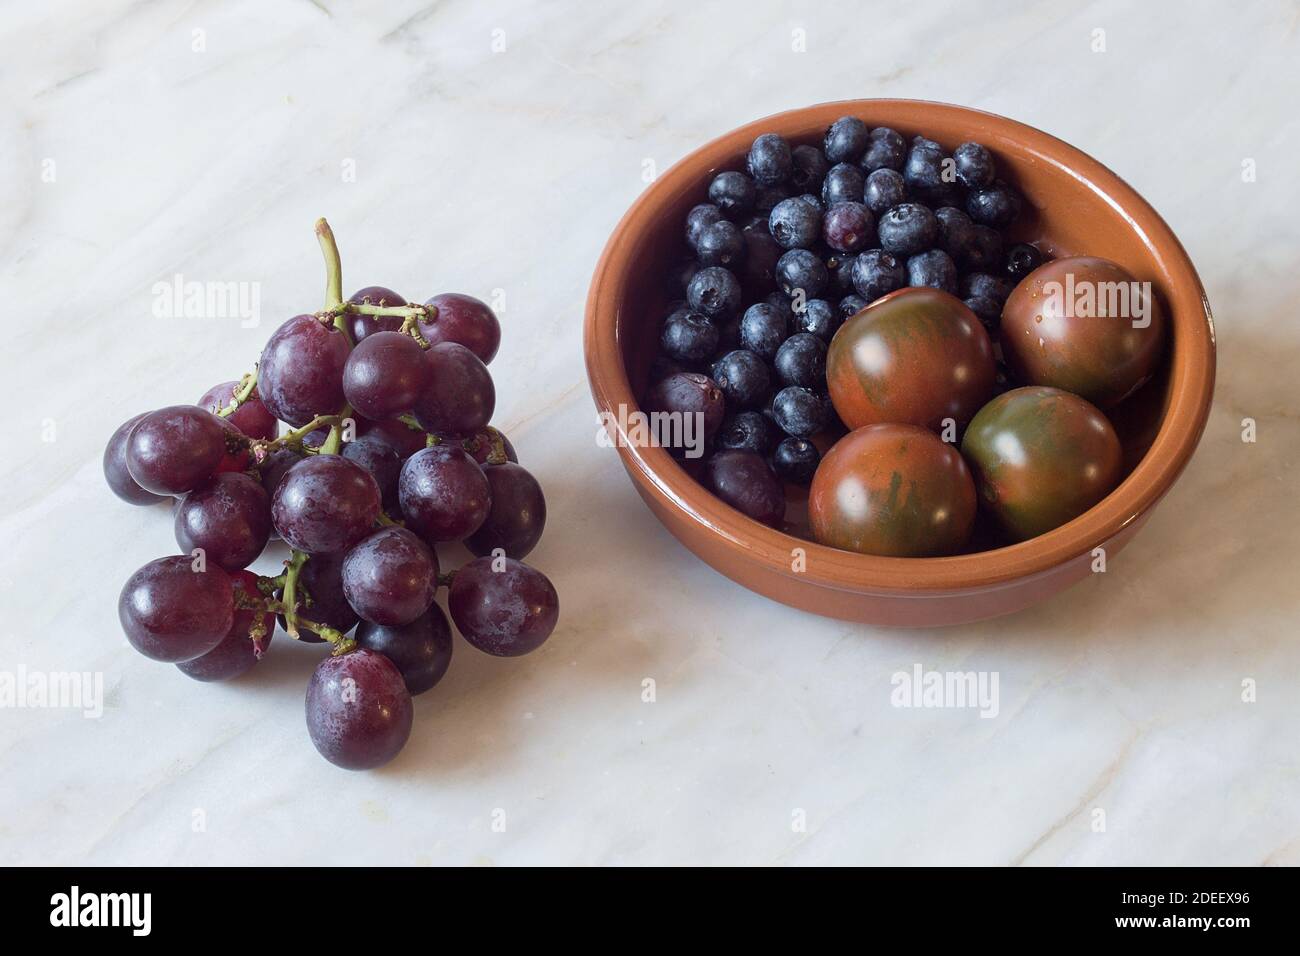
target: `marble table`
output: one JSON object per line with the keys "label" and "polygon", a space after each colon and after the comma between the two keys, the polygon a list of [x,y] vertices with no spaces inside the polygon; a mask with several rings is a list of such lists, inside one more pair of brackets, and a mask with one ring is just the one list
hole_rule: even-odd
{"label": "marble table", "polygon": [[[1294,5],[1256,3],[1225,16],[1214,3],[1097,3],[1075,10],[1014,4],[900,4],[874,14],[853,3],[595,4],[259,2],[208,3],[65,0],[0,8],[0,275],[8,308],[1,362],[8,399],[0,424],[0,671],[11,676],[88,672],[102,680],[102,712],[8,704],[0,710],[0,864],[826,864],[1300,864],[1300,643],[1297,632],[1300,297],[1300,123],[1291,98],[1300,85],[1300,37]],[[1169,221],[1202,271],[1222,345],[1216,404],[1198,456],[1113,572],[1010,619],[934,632],[891,631],[815,618],[753,596],[692,558],[649,516],[597,431],[582,364],[581,323],[586,284],[608,232],[646,182],[703,140],[761,115],[824,100],[879,95],[954,101],[1025,120],[1087,150],[1127,178]],[[166,509],[122,506],[105,491],[98,462],[106,435],[133,412],[185,400],[248,369],[280,320],[320,306],[323,278],[311,223],[326,214],[341,243],[346,287],[386,283],[415,298],[454,289],[495,301],[506,329],[496,374],[499,421],[548,492],[550,527],[533,560],[554,579],[564,602],[560,629],[540,652],[520,660],[493,660],[461,643],[447,679],[416,703],[416,729],[402,756],[378,773],[344,773],[323,762],[304,733],[302,691],[320,650],[277,638],[269,658],[244,681],[202,686],[128,648],[113,614],[118,589],[132,569],[175,548]],[[895,707],[896,676],[916,669],[997,674],[997,712]],[[175,277],[258,289],[257,315],[197,318],[155,307]]]}

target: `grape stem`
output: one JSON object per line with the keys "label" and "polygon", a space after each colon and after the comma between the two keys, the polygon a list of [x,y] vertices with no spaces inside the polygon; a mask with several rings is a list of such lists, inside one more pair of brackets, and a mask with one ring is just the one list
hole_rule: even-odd
{"label": "grape stem", "polygon": [[250,398],[257,385],[257,370],[256,365],[253,371],[244,375],[235,390],[229,403],[215,412],[219,417],[229,417],[245,402]]}
{"label": "grape stem", "polygon": [[315,231],[325,260],[326,270],[326,309],[332,312],[343,304],[342,287],[341,259],[335,238],[327,221],[322,217],[315,223]]}
{"label": "grape stem", "polygon": [[310,557],[306,553],[295,550],[291,552],[291,559],[285,564],[286,570],[282,592],[283,613],[285,621],[285,631],[295,640],[299,639],[298,618],[296,609],[298,580],[302,567]]}

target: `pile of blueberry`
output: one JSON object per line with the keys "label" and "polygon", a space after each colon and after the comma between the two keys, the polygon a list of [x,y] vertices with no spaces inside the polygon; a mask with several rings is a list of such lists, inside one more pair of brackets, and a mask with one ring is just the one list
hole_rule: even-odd
{"label": "pile of blueberry", "polygon": [[686,218],[685,239],[694,256],[670,276],[682,301],[674,302],[663,322],[646,405],[652,411],[702,412],[712,447],[705,478],[720,497],[757,519],[779,525],[784,513],[784,482],[808,484],[821,456],[811,437],[838,423],[826,391],[826,348],[840,325],[880,296],[908,286],[936,287],[959,297],[993,331],[1013,286],[1044,260],[1032,244],[1009,244],[1002,233],[1020,214],[1022,201],[1014,188],[997,178],[993,157],[985,146],[967,141],[948,154],[938,143],[918,135],[909,144],[898,131],[845,116],[829,127],[822,146],[792,145],[774,132],[758,136],[747,155],[745,171],[719,172],[708,185],[708,202],[695,206]]}

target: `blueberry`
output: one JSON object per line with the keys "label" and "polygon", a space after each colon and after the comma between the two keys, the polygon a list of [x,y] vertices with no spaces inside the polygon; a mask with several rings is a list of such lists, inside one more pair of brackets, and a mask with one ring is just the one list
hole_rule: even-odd
{"label": "blueberry", "polygon": [[977,239],[974,233],[975,225],[963,210],[951,206],[944,206],[935,210],[935,217],[939,225],[939,246],[951,256],[955,262],[966,265],[977,252],[975,248]]}
{"label": "blueberry", "polygon": [[826,213],[822,223],[822,236],[827,245],[838,252],[856,252],[866,247],[875,237],[875,223],[873,214],[864,204],[857,202],[843,202],[834,206]]}
{"label": "blueberry", "polygon": [[784,481],[799,485],[806,485],[810,483],[822,458],[815,445],[806,438],[788,436],[780,442],[773,453],[771,463],[774,471]]}
{"label": "blueberry", "polygon": [[661,348],[669,357],[685,363],[697,363],[707,360],[713,354],[718,342],[719,331],[706,316],[686,309],[678,309],[665,320],[660,339]]}
{"label": "blueberry", "polygon": [[687,302],[691,309],[712,318],[728,317],[734,314],[740,307],[742,296],[740,284],[735,275],[725,268],[717,266],[709,266],[699,270],[691,280],[687,288]]}
{"label": "blueberry", "polygon": [[795,194],[788,186],[782,185],[767,187],[760,187],[756,195],[755,206],[756,212],[766,215],[782,200],[790,197]]}
{"label": "blueberry", "polygon": [[759,186],[774,186],[784,182],[792,175],[793,163],[791,149],[782,137],[774,133],[765,133],[756,138],[747,157],[748,172]]}
{"label": "blueberry", "polygon": [[786,294],[780,291],[774,291],[766,297],[765,302],[777,310],[786,317],[788,323],[794,323],[795,316],[791,300]]}
{"label": "blueberry", "polygon": [[801,192],[818,192],[831,165],[817,148],[809,145],[801,145],[792,149],[792,171],[789,178],[792,186]]}
{"label": "blueberry", "polygon": [[986,297],[998,303],[999,307],[1004,304],[1012,289],[1012,283],[1000,276],[981,272],[973,272],[967,274],[963,279],[961,285],[961,292],[964,297]]}
{"label": "blueberry", "polygon": [[773,419],[779,428],[789,435],[806,438],[822,430],[828,424],[829,414],[827,402],[811,389],[799,386],[789,386],[780,390],[773,399],[772,408]]}
{"label": "blueberry", "polygon": [[852,294],[841,299],[837,306],[840,322],[846,321],[867,307],[868,301],[860,295]]}
{"label": "blueberry", "polygon": [[826,260],[827,267],[832,276],[832,289],[842,295],[853,291],[852,276],[852,266],[858,255],[852,252],[833,252]]}
{"label": "blueberry", "polygon": [[824,213],[825,206],[820,196],[810,193],[803,193],[797,197],[814,208],[820,213]]}
{"label": "blueberry", "polygon": [[911,144],[912,148],[920,148],[929,150],[942,152],[942,146],[937,142],[919,134],[913,137]]}
{"label": "blueberry", "polygon": [[958,290],[957,283],[957,269],[951,257],[944,250],[933,249],[910,257],[907,262],[908,285],[915,287],[928,287],[940,289],[955,295]]}
{"label": "blueberry", "polygon": [[855,162],[861,158],[868,144],[869,132],[867,125],[857,117],[845,116],[837,120],[829,127],[824,140],[824,150],[826,158],[832,163]]}
{"label": "blueberry", "polygon": [[992,184],[994,177],[994,162],[991,154],[983,145],[973,142],[964,142],[954,150],[953,155],[957,180],[963,185],[972,188],[982,188]]}
{"label": "blueberry", "polygon": [[758,224],[742,228],[742,236],[746,246],[743,259],[742,276],[745,288],[751,296],[764,294],[775,288],[775,266],[783,251],[768,230],[766,219],[762,219]]}
{"label": "blueberry", "polygon": [[902,170],[906,159],[907,149],[904,139],[897,131],[887,127],[879,127],[872,130],[868,138],[867,146],[860,163],[861,167],[868,173],[875,170],[885,168],[896,170]]}
{"label": "blueberry", "polygon": [[741,348],[726,354],[711,367],[712,378],[724,395],[729,408],[738,410],[758,408],[766,401],[771,385],[770,375],[767,364],[755,353]]}
{"label": "blueberry", "polygon": [[1004,260],[1001,234],[994,227],[976,224],[971,226],[964,267],[977,272],[996,272]]}
{"label": "blueberry", "polygon": [[893,169],[883,168],[872,171],[866,178],[864,189],[864,203],[877,216],[883,215],[888,209],[905,202],[907,193],[904,179],[901,173]]}
{"label": "blueberry", "polygon": [[722,448],[731,448],[751,451],[757,454],[766,456],[771,449],[776,436],[774,425],[765,415],[757,411],[741,411],[723,425],[718,435],[718,446]]}
{"label": "blueberry", "polygon": [[829,281],[829,273],[824,262],[812,252],[805,249],[793,249],[781,256],[776,265],[776,276],[779,287],[788,295],[793,296],[797,290],[802,290],[805,299],[817,297],[824,291]]}
{"label": "blueberry", "polygon": [[[904,181],[912,193],[926,199],[932,199],[941,194],[945,181],[945,172],[944,155],[936,143],[918,137],[921,142],[915,142],[909,151],[903,170]],[[954,175],[950,170],[947,175]]]}
{"label": "blueberry", "polygon": [[747,349],[770,361],[777,353],[778,349],[789,333],[789,320],[786,314],[766,302],[759,302],[749,307],[741,318],[739,326],[739,343],[742,348]]}
{"label": "blueberry", "polygon": [[1037,248],[1030,244],[1020,243],[1015,245],[1008,251],[1006,263],[1006,272],[1014,280],[1019,281],[1040,266],[1044,261],[1043,255]]}
{"label": "blueberry", "polygon": [[803,310],[795,315],[795,332],[811,334],[828,344],[841,323],[841,319],[835,308],[827,301],[820,299],[813,299],[806,302]]}
{"label": "blueberry", "polygon": [[891,208],[881,218],[878,224],[879,241],[884,250],[893,254],[903,256],[913,255],[934,247],[939,238],[939,224],[933,212],[923,204],[907,202]]}
{"label": "blueberry", "polygon": [[1019,214],[1021,207],[1021,200],[1019,194],[1007,184],[1001,181],[995,181],[992,185],[971,191],[967,198],[966,209],[971,218],[978,223],[996,228],[1003,228],[1010,224]]}
{"label": "blueberry", "polygon": [[736,266],[743,260],[746,249],[745,240],[740,229],[728,220],[721,220],[704,228],[699,234],[696,245],[699,261],[706,266]]}
{"label": "blueberry", "polygon": [[685,234],[687,243],[692,249],[696,249],[699,236],[705,228],[723,219],[720,209],[716,206],[711,204],[699,204],[692,208],[686,218]]}
{"label": "blueberry", "polygon": [[886,294],[902,287],[906,284],[906,273],[901,263],[890,253],[878,249],[868,251],[857,257],[852,268],[853,285],[858,295],[869,303]]}
{"label": "blueberry", "polygon": [[757,187],[751,178],[742,173],[734,171],[727,171],[718,174],[711,182],[708,191],[709,200],[726,216],[736,217],[750,212],[754,207],[757,196]]}
{"label": "blueberry", "polygon": [[847,163],[841,163],[832,167],[826,175],[822,188],[822,198],[827,209],[837,203],[850,201],[859,202],[863,199],[864,183],[863,174],[859,168]]}
{"label": "blueberry", "polygon": [[822,218],[820,210],[800,198],[792,198],[781,201],[772,211],[769,220],[769,229],[776,242],[786,249],[808,248],[815,243],[821,232]]}
{"label": "blueberry", "polygon": [[812,333],[800,332],[789,337],[776,352],[774,366],[779,383],[786,386],[795,385],[819,389],[825,381],[827,344]]}
{"label": "blueberry", "polygon": [[999,322],[1001,314],[1001,307],[997,301],[986,296],[979,295],[967,297],[963,303],[978,317],[985,326],[992,326]]}

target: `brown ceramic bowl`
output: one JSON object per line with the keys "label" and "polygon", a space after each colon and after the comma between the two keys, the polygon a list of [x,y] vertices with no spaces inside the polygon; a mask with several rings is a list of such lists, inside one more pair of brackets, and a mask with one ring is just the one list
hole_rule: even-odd
{"label": "brown ceramic bowl", "polygon": [[834,119],[851,113],[872,126],[892,126],[907,137],[922,133],[950,149],[966,139],[982,142],[995,154],[1001,175],[1022,190],[1027,204],[1012,236],[1044,243],[1053,255],[1093,254],[1117,261],[1138,279],[1151,281],[1171,321],[1171,343],[1160,374],[1110,415],[1124,445],[1127,477],[1108,497],[1080,517],[1044,535],[1019,544],[943,558],[910,559],[869,556],[832,549],[756,523],[717,499],[662,448],[619,446],[618,452],[637,490],[661,522],[696,555],[743,586],[783,603],[832,617],[886,625],[927,626],[967,622],[1013,612],[1050,597],[1089,574],[1099,547],[1111,562],[1183,471],[1199,440],[1210,410],[1215,372],[1215,343],[1211,317],[1202,285],[1183,247],[1159,215],[1118,176],[1084,153],[1036,129],[988,113],[925,101],[861,100],[826,104],[767,117],[720,137],[687,156],[650,185],[617,226],[596,269],[586,306],[585,343],[588,377],[599,412],[637,411],[656,344],[658,323],[671,296],[663,277],[686,253],[682,232],[685,213],[704,198],[712,173],[741,167],[751,141],[762,132],[776,131],[794,143],[818,143]]}

